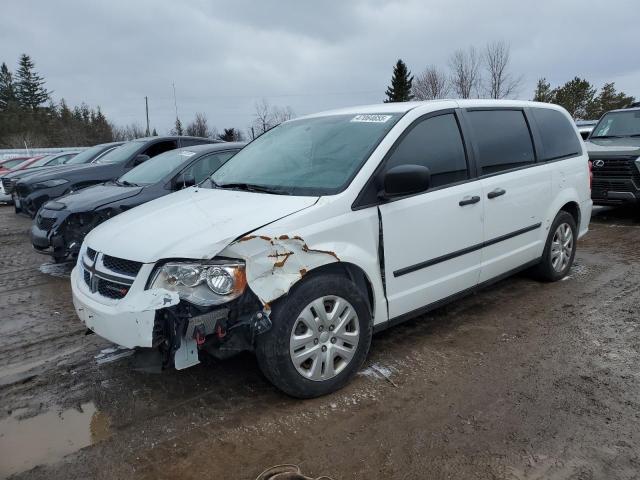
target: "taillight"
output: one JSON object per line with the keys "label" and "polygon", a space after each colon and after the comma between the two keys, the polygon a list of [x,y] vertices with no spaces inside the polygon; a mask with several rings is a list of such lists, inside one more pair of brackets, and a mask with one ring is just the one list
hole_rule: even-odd
{"label": "taillight", "polygon": [[588,161],[589,171],[589,186],[590,190],[592,189],[593,177],[593,164],[591,160]]}

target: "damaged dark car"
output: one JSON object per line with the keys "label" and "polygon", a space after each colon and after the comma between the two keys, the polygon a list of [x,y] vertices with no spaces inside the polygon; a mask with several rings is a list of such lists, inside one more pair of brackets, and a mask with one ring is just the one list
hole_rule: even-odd
{"label": "damaged dark car", "polygon": [[84,238],[92,229],[101,223],[125,211],[147,202],[201,182],[206,179],[244,146],[244,143],[219,143],[200,145],[172,150],[159,155],[129,171],[115,181],[93,186],[64,196],[54,201],[49,201],[39,210],[31,229],[32,244],[37,251],[52,255],[56,262],[61,262],[70,257],[76,257]]}
{"label": "damaged dark car", "polygon": [[147,137],[128,142],[112,150],[92,163],[83,165],[77,165],[59,170],[42,172],[19,181],[16,186],[13,198],[17,213],[22,212],[34,218],[40,207],[48,201],[87,187],[113,180],[121,176],[134,167],[143,163],[150,158],[170,150],[201,144],[209,144],[217,142],[208,138],[169,136],[167,137]]}

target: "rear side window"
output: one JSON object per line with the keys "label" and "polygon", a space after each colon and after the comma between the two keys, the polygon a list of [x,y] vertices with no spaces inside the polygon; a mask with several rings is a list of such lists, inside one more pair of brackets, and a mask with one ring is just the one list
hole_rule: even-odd
{"label": "rear side window", "polygon": [[410,164],[426,166],[430,171],[431,175],[431,187],[439,187],[468,179],[468,171],[465,152],[458,124],[453,114],[445,114],[426,119],[416,124],[400,142],[396,147],[387,162],[386,170],[396,166]]}
{"label": "rear side window", "polygon": [[581,147],[574,129],[570,121],[559,111],[546,108],[533,108],[531,111],[541,137],[543,144],[543,150],[541,160],[547,161],[581,154]]}
{"label": "rear side window", "polygon": [[524,166],[535,163],[535,154],[528,126],[522,111],[516,110],[479,110],[467,112],[469,121],[478,150],[478,157],[477,162],[480,169],[479,175],[492,174],[507,170]]}

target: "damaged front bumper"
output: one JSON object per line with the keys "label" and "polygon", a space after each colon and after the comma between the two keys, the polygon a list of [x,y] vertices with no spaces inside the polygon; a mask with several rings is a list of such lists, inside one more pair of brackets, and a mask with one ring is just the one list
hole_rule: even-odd
{"label": "damaged front bumper", "polygon": [[156,311],[179,303],[179,298],[177,294],[164,290],[145,290],[127,296],[127,300],[111,304],[106,304],[96,301],[83,287],[83,281],[80,277],[79,267],[77,265],[72,271],[71,275],[73,302],[76,312],[83,323],[92,331],[102,337],[119,345],[129,348],[153,346],[153,334]]}

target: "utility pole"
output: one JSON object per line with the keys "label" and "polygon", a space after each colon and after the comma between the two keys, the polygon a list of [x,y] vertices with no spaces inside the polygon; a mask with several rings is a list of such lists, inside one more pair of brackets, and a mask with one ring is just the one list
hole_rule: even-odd
{"label": "utility pole", "polygon": [[149,97],[145,96],[145,100],[146,118],[146,136],[150,136],[149,119],[148,102],[148,98]]}

